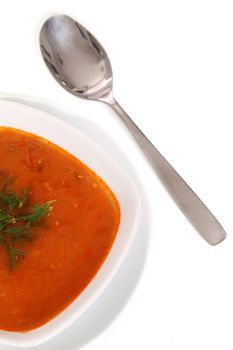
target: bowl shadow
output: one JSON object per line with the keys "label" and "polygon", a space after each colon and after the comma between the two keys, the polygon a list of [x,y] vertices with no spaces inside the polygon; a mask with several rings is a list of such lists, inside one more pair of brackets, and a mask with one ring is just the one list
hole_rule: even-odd
{"label": "bowl shadow", "polygon": [[[82,315],[68,328],[59,335],[43,344],[36,347],[41,350],[49,350],[53,349],[60,350],[75,350],[80,349],[99,335],[113,322],[123,309],[130,299],[140,279],[145,264],[149,240],[150,222],[150,210],[145,192],[134,168],[125,155],[107,134],[92,122],[69,112],[53,104],[32,98],[15,96],[0,96],[1,99],[17,102],[31,106],[49,113],[67,122],[82,131],[110,153],[127,172],[135,183],[141,196],[142,204],[142,219],[133,243],[127,256],[120,268],[113,279],[98,299],[90,306],[86,312]],[[0,345],[0,350],[7,350],[14,349],[15,347]]]}

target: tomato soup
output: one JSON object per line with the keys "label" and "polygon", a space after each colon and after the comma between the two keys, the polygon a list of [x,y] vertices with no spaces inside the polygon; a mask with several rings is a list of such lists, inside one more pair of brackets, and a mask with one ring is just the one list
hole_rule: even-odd
{"label": "tomato soup", "polygon": [[[0,329],[8,331],[21,332],[29,331],[43,325],[61,312],[82,292],[98,271],[109,252],[116,236],[118,230],[120,218],[120,208],[115,196],[105,183],[91,170],[80,161],[59,147],[37,136],[11,128],[1,127],[0,132],[0,192],[8,186],[10,193],[19,193],[26,189],[28,193],[28,201],[25,208],[35,204],[53,201],[52,209],[46,217],[37,225],[33,225],[30,229],[32,239],[24,242],[23,247],[24,256],[18,258],[12,271],[9,267],[9,252],[4,242],[0,240]],[[15,209],[19,211],[24,209]]]}

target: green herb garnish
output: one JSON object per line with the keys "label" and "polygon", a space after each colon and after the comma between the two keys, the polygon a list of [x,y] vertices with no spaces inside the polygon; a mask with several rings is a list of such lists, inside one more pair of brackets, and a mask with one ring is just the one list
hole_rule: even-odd
{"label": "green herb garnish", "polygon": [[56,201],[55,200],[49,201],[43,204],[36,204],[30,208],[30,213],[25,215],[19,216],[19,219],[31,224],[34,223],[42,217],[46,216],[51,210],[52,207],[50,206]]}
{"label": "green herb garnish", "polygon": [[56,200],[50,201],[43,204],[36,204],[30,207],[28,207],[25,213],[25,205],[28,201],[27,191],[22,191],[21,196],[19,196],[15,193],[11,191],[6,192],[2,191],[4,192],[0,192],[0,244],[5,245],[8,251],[9,255],[9,262],[10,270],[12,270],[18,258],[23,257],[25,254],[22,249],[22,245],[25,241],[29,241],[32,239],[32,235],[29,229],[39,223],[41,219],[47,216],[52,209],[52,205]]}
{"label": "green herb garnish", "polygon": [[15,193],[11,192],[3,193],[1,191],[0,196],[0,198],[3,203],[12,211],[15,207],[22,208],[23,204],[23,200],[20,199]]}

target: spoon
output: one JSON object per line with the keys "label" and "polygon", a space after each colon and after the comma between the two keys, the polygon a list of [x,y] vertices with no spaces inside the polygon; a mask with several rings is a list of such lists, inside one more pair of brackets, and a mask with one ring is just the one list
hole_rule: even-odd
{"label": "spoon", "polygon": [[87,99],[100,101],[109,105],[116,112],[137,142],[147,157],[155,171],[169,193],[183,213],[193,226],[206,241],[212,245],[216,245],[225,239],[226,235],[225,231],[215,217],[181,177],[149,140],[137,126],[113,97],[112,88],[113,81],[111,65],[108,57],[104,49],[91,33],[81,25],[70,17],[63,15],[57,15],[49,18],[43,25],[40,32],[40,44],[42,55],[47,66],[54,78],[69,92],[76,96]]}

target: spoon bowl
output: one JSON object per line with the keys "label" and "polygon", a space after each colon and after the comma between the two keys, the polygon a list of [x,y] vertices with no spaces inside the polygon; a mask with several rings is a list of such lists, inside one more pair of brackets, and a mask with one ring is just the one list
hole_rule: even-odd
{"label": "spoon bowl", "polygon": [[111,92],[112,84],[112,71],[110,62],[106,53],[100,43],[96,40],[94,36],[81,25],[71,18],[64,15],[57,15],[49,18],[44,24],[40,33],[40,45],[43,57],[46,64],[52,74],[61,85],[70,92],[78,97],[92,99],[98,99]]}

